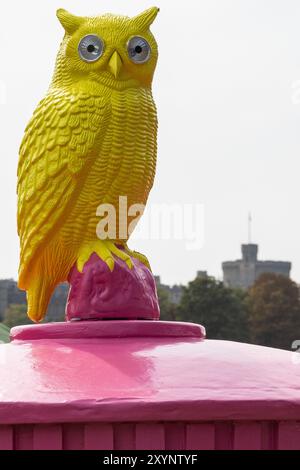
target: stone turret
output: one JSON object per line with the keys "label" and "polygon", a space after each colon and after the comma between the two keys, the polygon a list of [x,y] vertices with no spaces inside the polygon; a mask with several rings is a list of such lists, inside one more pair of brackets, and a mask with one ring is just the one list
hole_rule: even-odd
{"label": "stone turret", "polygon": [[269,261],[271,260],[262,261],[258,260],[258,244],[248,243],[250,244],[242,244],[241,248],[242,252],[242,259],[234,261],[227,261],[222,263],[223,275],[224,284],[229,287],[249,288],[262,273],[274,273],[290,277],[291,263],[284,261]]}

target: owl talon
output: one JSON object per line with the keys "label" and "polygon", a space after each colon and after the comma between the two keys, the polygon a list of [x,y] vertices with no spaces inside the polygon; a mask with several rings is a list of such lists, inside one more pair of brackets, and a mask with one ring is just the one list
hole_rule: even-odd
{"label": "owl talon", "polygon": [[146,256],[136,251],[134,251],[128,248],[128,247],[125,243],[124,247],[127,254],[128,253],[129,256],[137,259],[142,263],[152,272],[150,264]]}
{"label": "owl talon", "polygon": [[92,253],[96,253],[100,259],[104,261],[112,273],[115,263],[114,256],[124,261],[129,269],[133,269],[133,263],[131,258],[129,254],[117,247],[112,241],[107,240],[103,241],[99,240],[98,241],[85,244],[80,250],[79,255],[77,261],[77,268],[80,273],[82,273],[84,268],[85,263],[88,261]]}
{"label": "owl talon", "polygon": [[108,242],[108,246],[111,252],[116,256],[124,261],[130,270],[131,269],[133,268],[133,263],[130,256],[120,249],[112,242]]}
{"label": "owl talon", "polygon": [[92,253],[96,253],[99,257],[101,259],[106,263],[111,272],[114,268],[114,260],[111,252],[104,241],[97,241],[95,242],[91,242],[84,245],[80,250],[79,255],[77,261],[77,267],[78,271],[82,273],[85,264],[89,259]]}
{"label": "owl talon", "polygon": [[81,259],[78,259],[77,262],[77,270],[81,273],[83,272],[83,268],[85,263],[86,262]]}
{"label": "owl talon", "polygon": [[114,262],[113,258],[109,257],[111,258],[106,259],[105,262],[109,268],[111,272],[113,271],[115,262]]}

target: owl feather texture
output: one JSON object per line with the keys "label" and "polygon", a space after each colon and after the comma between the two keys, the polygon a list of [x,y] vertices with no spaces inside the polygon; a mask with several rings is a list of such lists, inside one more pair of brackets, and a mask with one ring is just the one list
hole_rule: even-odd
{"label": "owl feather texture", "polygon": [[110,204],[116,208],[118,221],[118,205],[120,196],[126,196],[128,206],[135,204],[145,205],[154,179],[156,163],[157,118],[151,88],[158,55],[156,41],[149,29],[157,14],[158,8],[153,7],[133,18],[108,14],[95,17],[79,17],[61,9],[56,12],[65,32],[58,54],[53,78],[47,94],[37,107],[26,129],[20,149],[18,172],[18,230],[20,241],[19,287],[27,291],[28,315],[34,321],[41,321],[45,315],[51,295],[58,284],[67,280],[71,268],[76,264],[79,271],[83,270],[85,264],[94,251],[113,271],[115,257],[119,257],[131,268],[133,256],[147,264],[147,258],[138,253],[130,251],[127,246],[128,236],[121,239],[117,234],[115,238],[99,239],[96,230],[99,219],[97,209],[100,204]]}

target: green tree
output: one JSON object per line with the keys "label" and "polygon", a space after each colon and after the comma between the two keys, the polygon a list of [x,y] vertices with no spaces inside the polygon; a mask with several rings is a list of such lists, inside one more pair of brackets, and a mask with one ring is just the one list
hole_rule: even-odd
{"label": "green tree", "polygon": [[291,345],[294,340],[300,339],[300,312],[299,289],[296,283],[284,276],[271,273],[266,273],[260,276],[249,291],[250,332],[252,342],[263,345],[279,348],[290,349]]}
{"label": "green tree", "polygon": [[249,337],[248,329],[247,308],[247,293],[241,290],[226,288],[222,282],[218,281],[210,277],[205,278],[197,278],[184,288],[182,299],[179,308],[179,315],[181,320],[202,324],[206,328],[207,338],[241,341],[248,341]]}
{"label": "green tree", "polygon": [[27,313],[27,305],[23,304],[12,304],[6,309],[3,323],[10,328],[15,327],[13,326],[28,324],[32,323],[30,319],[28,318]]}
{"label": "green tree", "polygon": [[5,325],[2,323],[0,323],[0,343],[4,342],[5,343],[9,342],[9,328]]}
{"label": "green tree", "polygon": [[169,321],[176,320],[177,318],[177,306],[173,303],[170,300],[170,296],[167,290],[161,286],[157,286],[157,292],[159,301],[160,311],[160,319],[165,321]]}

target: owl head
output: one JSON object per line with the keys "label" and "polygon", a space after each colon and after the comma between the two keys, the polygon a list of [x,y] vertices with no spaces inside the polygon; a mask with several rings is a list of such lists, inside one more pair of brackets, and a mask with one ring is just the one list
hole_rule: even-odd
{"label": "owl head", "polygon": [[58,55],[54,81],[63,86],[67,86],[75,82],[79,83],[87,80],[93,83],[100,83],[111,88],[122,89],[136,86],[151,86],[158,55],[157,44],[149,28],[160,9],[153,7],[132,18],[110,14],[94,17],[78,17],[61,8],[57,12],[57,16],[65,31],[65,35],[60,48]]}

